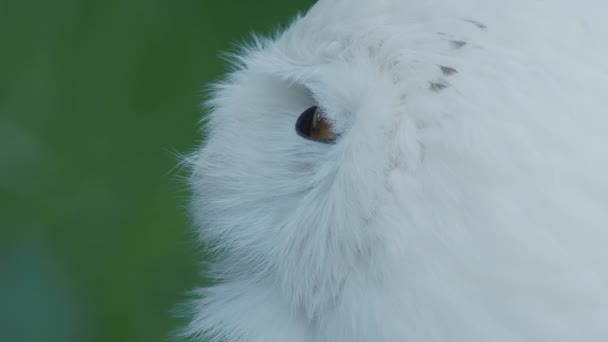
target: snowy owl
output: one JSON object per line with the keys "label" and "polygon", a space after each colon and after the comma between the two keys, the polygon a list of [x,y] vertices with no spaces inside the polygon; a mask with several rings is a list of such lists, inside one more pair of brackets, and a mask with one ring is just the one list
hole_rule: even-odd
{"label": "snowy owl", "polygon": [[256,38],[235,59],[235,69],[212,90],[205,120],[205,142],[189,159],[191,167],[192,212],[200,239],[213,257],[207,268],[214,284],[199,290],[191,305],[192,319],[182,334],[198,342],[608,342],[608,51],[608,2],[601,0],[321,0],[304,15],[295,19],[287,29],[269,39]]}

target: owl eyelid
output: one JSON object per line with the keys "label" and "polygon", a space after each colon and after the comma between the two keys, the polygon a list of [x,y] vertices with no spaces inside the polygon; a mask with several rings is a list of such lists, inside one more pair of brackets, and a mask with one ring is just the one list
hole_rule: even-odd
{"label": "owl eyelid", "polygon": [[303,138],[320,143],[331,144],[335,143],[337,135],[332,132],[331,123],[328,121],[320,114],[317,106],[314,106],[307,109],[301,114],[296,123],[295,128],[296,132]]}

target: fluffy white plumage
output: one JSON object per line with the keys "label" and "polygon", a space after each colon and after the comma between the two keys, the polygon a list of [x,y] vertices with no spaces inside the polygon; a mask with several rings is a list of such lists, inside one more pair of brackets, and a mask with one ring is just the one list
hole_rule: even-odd
{"label": "fluffy white plumage", "polygon": [[[200,298],[193,305],[195,316],[184,334],[205,342],[380,342],[563,341],[608,342],[608,62],[608,3],[603,0],[322,0],[275,39],[256,41],[239,59],[238,68],[213,92],[204,145],[192,159],[192,210],[203,241],[216,252],[217,259],[210,267],[218,283],[200,291]],[[322,144],[300,138],[293,129],[299,114],[312,105],[319,105],[340,136],[335,144]]]}

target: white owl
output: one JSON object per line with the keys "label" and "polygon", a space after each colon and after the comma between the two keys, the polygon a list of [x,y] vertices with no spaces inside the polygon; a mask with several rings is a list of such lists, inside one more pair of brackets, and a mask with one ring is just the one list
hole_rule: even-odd
{"label": "white owl", "polygon": [[215,285],[199,290],[200,297],[192,304],[193,318],[183,334],[199,342],[608,342],[608,18],[608,1],[598,0],[322,0],[274,39],[259,39],[244,50],[233,73],[216,86],[209,102],[205,142],[191,159],[192,211],[201,239],[214,256],[208,268]]}

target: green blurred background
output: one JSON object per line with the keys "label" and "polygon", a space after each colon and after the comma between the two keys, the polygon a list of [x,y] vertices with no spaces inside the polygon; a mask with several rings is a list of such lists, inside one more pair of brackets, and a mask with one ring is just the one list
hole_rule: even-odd
{"label": "green blurred background", "polygon": [[189,152],[197,143],[203,84],[217,80],[227,67],[218,57],[218,50],[232,50],[234,41],[246,41],[251,31],[268,33],[311,4],[312,0],[283,1],[279,0],[238,1],[224,0],[36,0],[0,0],[0,342],[71,342],[166,341],[172,331],[184,323],[171,314],[175,304],[185,300],[188,290],[203,282],[196,261],[201,256],[192,243],[186,204],[188,193],[177,165],[176,153]]}

